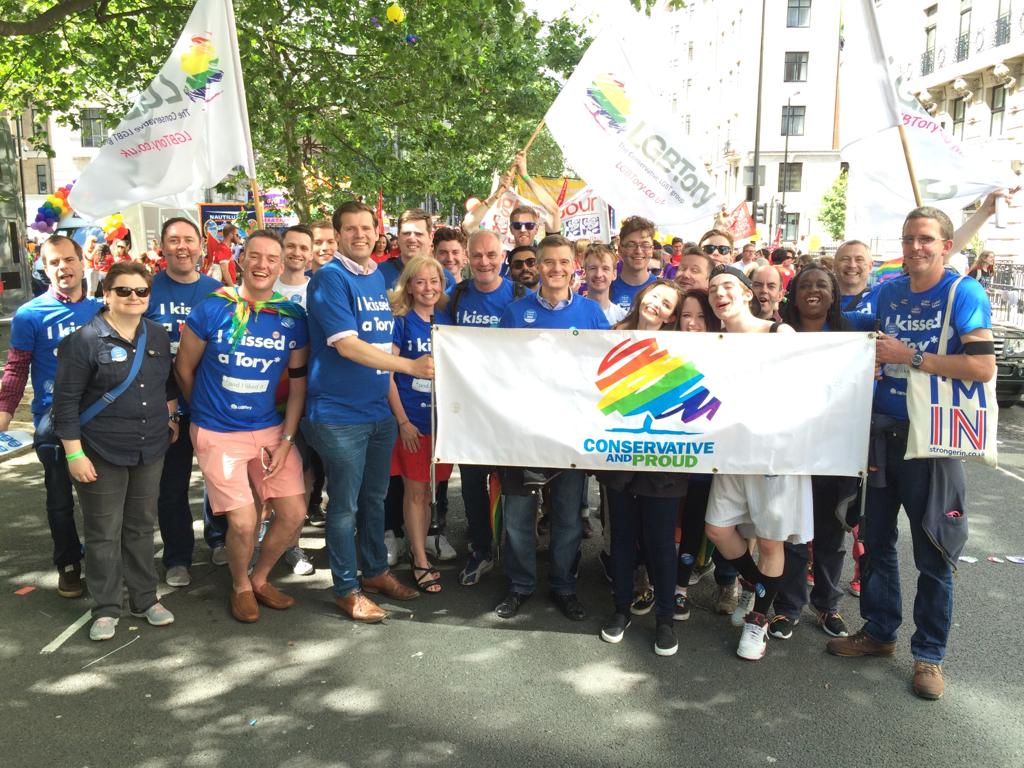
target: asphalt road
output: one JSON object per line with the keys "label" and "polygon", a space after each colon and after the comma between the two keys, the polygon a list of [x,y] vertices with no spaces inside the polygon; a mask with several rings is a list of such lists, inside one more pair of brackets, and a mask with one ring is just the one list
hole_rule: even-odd
{"label": "asphalt road", "polygon": [[[332,604],[322,533],[308,527],[303,537],[319,570],[309,578],[278,571],[277,581],[300,601],[288,612],[266,611],[257,625],[238,625],[227,613],[228,573],[212,566],[199,534],[192,584],[163,598],[178,620],[171,627],[155,628],[125,616],[112,643],[89,642],[86,623],[50,653],[40,653],[88,611],[88,599],[68,600],[56,596],[39,465],[31,454],[0,464],[0,670],[0,765],[5,768],[269,766],[324,768],[346,766],[855,766],[1012,766],[1024,757],[1022,634],[1024,566],[986,561],[990,555],[1024,555],[1020,500],[1024,494],[1024,407],[1002,413],[1002,470],[969,466],[971,539],[965,552],[979,561],[959,568],[945,698],[931,704],[910,693],[909,624],[901,630],[897,655],[891,659],[837,659],[824,653],[825,637],[807,614],[790,641],[771,641],[766,659],[756,664],[735,657],[738,630],[707,610],[712,588],[703,582],[691,592],[698,606],[689,622],[677,623],[681,652],[668,659],[653,654],[653,615],[635,620],[621,645],[604,644],[597,633],[611,600],[596,561],[598,539],[587,541],[579,591],[592,616],[582,623],[567,622],[539,592],[514,621],[500,621],[491,610],[504,591],[504,579],[495,571],[473,589],[457,585],[457,565],[444,569],[444,592],[403,604],[386,604],[394,614],[384,625],[362,627],[343,618]],[[906,617],[910,618],[914,576],[905,528],[901,543]],[[464,548],[464,522],[454,481],[450,522],[456,548]],[[842,608],[853,629],[860,625],[856,599],[846,596]]]}

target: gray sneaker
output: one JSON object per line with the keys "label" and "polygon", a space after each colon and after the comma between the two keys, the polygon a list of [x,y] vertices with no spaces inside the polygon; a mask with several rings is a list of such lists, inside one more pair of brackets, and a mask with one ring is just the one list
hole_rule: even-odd
{"label": "gray sneaker", "polygon": [[119,621],[117,618],[104,616],[96,619],[91,626],[89,634],[90,640],[97,641],[105,641],[113,639],[115,633],[115,629]]}
{"label": "gray sneaker", "polygon": [[191,582],[189,570],[186,566],[172,566],[166,570],[165,580],[168,585],[172,587],[187,587]]}
{"label": "gray sneaker", "polygon": [[285,552],[284,559],[292,568],[294,575],[310,575],[314,573],[315,569],[309,557],[301,547],[296,546],[289,549]]}
{"label": "gray sneaker", "polygon": [[754,593],[746,588],[742,588],[736,607],[732,613],[731,618],[732,625],[738,627],[743,627],[746,623],[746,617],[753,609],[754,597]]}
{"label": "gray sneaker", "polygon": [[145,618],[150,625],[155,626],[165,626],[173,623],[175,619],[174,615],[159,602],[156,602],[145,611],[141,612],[132,611],[131,615],[135,617]]}
{"label": "gray sneaker", "polygon": [[226,553],[226,549],[224,545],[220,545],[212,548],[210,557],[212,565],[219,566],[226,566],[228,563],[228,558]]}
{"label": "gray sneaker", "polygon": [[713,602],[714,610],[717,614],[730,615],[736,610],[739,594],[738,585],[735,581],[731,584],[725,585],[716,585]]}

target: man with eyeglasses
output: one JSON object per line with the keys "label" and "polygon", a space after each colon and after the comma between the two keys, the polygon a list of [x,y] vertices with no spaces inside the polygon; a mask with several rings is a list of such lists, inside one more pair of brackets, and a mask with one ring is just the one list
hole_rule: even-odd
{"label": "man with eyeglasses", "polygon": [[516,245],[508,254],[508,277],[515,283],[529,290],[536,290],[539,280],[539,273],[537,269],[536,248],[532,245]]}
{"label": "man with eyeglasses", "polygon": [[653,222],[639,216],[631,216],[622,221],[619,234],[619,254],[623,265],[618,278],[613,282],[610,291],[610,300],[628,312],[637,293],[645,286],[657,279],[648,269],[654,250],[653,238],[655,229]]}
{"label": "man with eyeglasses", "polygon": [[748,242],[742,246],[739,260],[734,265],[742,270],[757,259],[757,254],[755,244],[752,242]]}
{"label": "man with eyeglasses", "polygon": [[913,691],[921,698],[935,700],[944,694],[943,662],[952,622],[953,579],[951,566],[933,541],[935,508],[940,522],[954,516],[948,503],[956,503],[957,515],[966,526],[964,469],[957,458],[906,459],[908,424],[906,389],[910,368],[967,382],[989,382],[996,371],[989,299],[980,283],[967,279],[958,283],[949,321],[951,336],[948,346],[941,350],[939,338],[947,310],[949,293],[959,276],[943,266],[953,246],[953,226],[948,216],[936,208],[920,207],[910,211],[904,222],[902,234],[903,259],[908,278],[888,281],[878,290],[876,322],[881,329],[876,340],[876,362],[881,365],[881,378],[875,389],[872,420],[872,442],[882,442],[885,451],[873,450],[863,526],[865,553],[861,559],[861,616],[866,620],[862,630],[851,636],[828,641],[827,650],[837,656],[892,656],[896,649],[897,632],[902,621],[900,582],[896,545],[900,505],[906,510],[913,546],[914,564],[919,573],[913,613],[916,629],[909,642],[914,660]]}

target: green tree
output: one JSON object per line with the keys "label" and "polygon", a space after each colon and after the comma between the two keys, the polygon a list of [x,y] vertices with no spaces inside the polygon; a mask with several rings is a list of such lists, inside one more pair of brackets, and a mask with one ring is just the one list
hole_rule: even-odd
{"label": "green tree", "polygon": [[[400,25],[387,22],[385,0],[236,0],[236,20],[260,185],[284,187],[301,217],[316,216],[355,193],[375,202],[378,187],[384,190],[387,208],[418,204],[431,192],[442,210],[488,190],[493,170],[506,168],[559,92],[558,78],[568,76],[588,44],[580,28],[562,18],[546,26],[518,0],[418,0]],[[191,3],[146,5],[147,0],[62,0],[56,4],[31,0],[0,1],[0,109],[20,110],[30,104],[74,122],[80,105],[104,105],[114,122],[129,109],[133,94],[146,86],[166,59],[191,10]],[[559,172],[562,159],[553,142],[538,140],[539,171]]]}
{"label": "green tree", "polygon": [[834,240],[843,240],[845,231],[847,191],[847,179],[848,175],[846,171],[842,171],[831,187],[822,198],[822,205],[818,218]]}

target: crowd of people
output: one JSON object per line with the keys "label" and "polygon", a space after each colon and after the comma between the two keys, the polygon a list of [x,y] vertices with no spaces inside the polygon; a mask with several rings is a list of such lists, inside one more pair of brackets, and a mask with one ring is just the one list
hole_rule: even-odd
{"label": "crowd of people", "polygon": [[[765,252],[714,227],[692,242],[655,243],[655,224],[639,216],[626,217],[611,244],[576,242],[544,231],[559,224],[526,205],[510,212],[511,249],[472,217],[461,227],[436,227],[428,212],[412,208],[400,214],[395,244],[380,233],[374,209],[352,200],[337,207],[331,220],[248,233],[234,267],[210,278],[202,233],[188,218],[167,219],[155,244],[162,268],[155,273],[137,260],[117,260],[106,269],[98,300],[87,290],[90,262],[74,240],[55,234],[40,246],[50,289],[17,310],[0,392],[0,429],[7,429],[29,379],[60,596],[76,598],[87,588],[94,603],[91,639],[111,639],[121,614],[121,584],[127,585],[130,612],[159,627],[175,619],[158,600],[153,526],[162,532],[164,577],[170,586],[188,586],[195,549],[189,494],[195,456],[204,479],[204,535],[212,561],[230,572],[229,611],[238,622],[256,622],[262,609],[288,610],[296,601],[269,581],[272,569],[282,557],[297,575],[314,571],[298,540],[304,523],[324,529],[336,606],[355,622],[379,622],[388,615],[375,596],[405,601],[449,587],[434,562],[459,558],[446,533],[449,466],[432,464],[432,324],[508,328],[789,334],[864,330],[877,332],[871,478],[863,490],[847,478],[606,471],[459,466],[469,551],[457,577],[460,586],[476,586],[495,567],[497,542],[509,588],[494,613],[509,620],[537,590],[537,530],[549,531],[548,597],[574,622],[588,616],[576,590],[582,538],[593,530],[586,512],[589,483],[599,483],[604,540],[600,560],[613,594],[599,637],[617,644],[635,617],[655,612],[654,651],[665,657],[677,652],[676,622],[690,618],[689,587],[711,573],[716,583],[713,606],[741,629],[736,654],[753,662],[764,656],[769,638],[790,639],[809,602],[831,654],[848,657],[893,655],[902,615],[896,548],[897,514],[901,504],[908,514],[918,579],[911,644],[914,692],[931,700],[943,694],[942,664],[952,620],[952,571],[921,527],[933,475],[954,459],[905,460],[907,367],[973,381],[990,379],[995,369],[988,298],[976,281],[956,292],[949,349],[939,350],[931,331],[905,319],[923,312],[941,324],[953,276],[945,264],[960,233],[937,208],[918,208],[907,214],[901,238],[906,276],[869,288],[872,256],[866,243],[849,239],[827,264],[782,248]],[[846,536],[856,531],[854,594],[859,595],[864,627],[852,635],[838,609]],[[492,531],[491,504],[499,482],[504,501],[503,530]],[[406,549],[413,583],[405,583],[391,570]],[[75,526],[73,488],[85,520],[82,539]],[[998,194],[987,199],[979,216],[989,215]],[[946,472],[948,482],[962,486],[962,473]]]}

